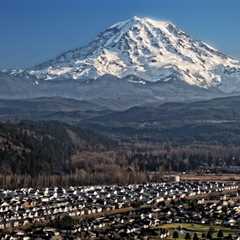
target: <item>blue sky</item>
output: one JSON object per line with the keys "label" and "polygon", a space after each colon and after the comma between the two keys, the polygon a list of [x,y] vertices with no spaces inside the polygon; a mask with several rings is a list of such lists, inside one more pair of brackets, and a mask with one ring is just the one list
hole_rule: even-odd
{"label": "blue sky", "polygon": [[158,19],[165,19],[171,21],[195,38],[203,40],[226,53],[233,56],[240,58],[240,0],[118,0],[29,0],[2,0],[0,3],[0,68],[23,67],[31,66],[56,56],[62,52],[69,49],[82,46],[95,37],[98,32],[103,30],[110,25],[121,20],[127,19],[133,16],[146,16]]}

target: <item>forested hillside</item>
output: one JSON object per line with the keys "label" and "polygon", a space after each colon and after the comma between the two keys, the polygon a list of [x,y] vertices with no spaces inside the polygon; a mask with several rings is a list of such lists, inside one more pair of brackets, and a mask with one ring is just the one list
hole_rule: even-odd
{"label": "forested hillside", "polygon": [[[121,184],[150,181],[154,181],[161,177],[161,173],[175,171],[198,171],[233,166],[240,166],[240,132],[239,97],[231,97],[201,102],[185,103],[170,103],[153,107],[136,107],[127,111],[110,113],[100,110],[93,110],[90,117],[78,119],[75,112],[80,106],[87,114],[89,110],[83,108],[83,103],[60,99],[64,106],[56,103],[57,99],[36,99],[37,106],[41,105],[40,109],[44,109],[44,105],[54,113],[54,106],[61,108],[63,117],[56,121],[18,121],[0,123],[0,185],[7,186],[54,185],[104,184],[115,183]],[[67,115],[72,115],[71,124],[65,123]],[[29,107],[34,110],[36,103],[31,99]],[[68,104],[72,106],[68,112]],[[152,172],[156,178],[152,179]],[[93,117],[95,111],[97,116]]]}
{"label": "forested hillside", "polygon": [[57,122],[22,122],[18,124],[5,123],[0,125],[0,172],[6,174],[6,173],[13,174],[27,174],[34,176],[41,174],[45,175],[52,174],[66,174],[71,172],[71,157],[76,151],[87,150],[95,150],[109,147],[113,142],[92,132]]}

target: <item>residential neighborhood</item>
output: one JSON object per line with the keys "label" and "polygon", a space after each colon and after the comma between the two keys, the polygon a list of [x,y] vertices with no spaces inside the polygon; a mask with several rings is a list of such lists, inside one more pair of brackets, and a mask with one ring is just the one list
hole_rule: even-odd
{"label": "residential neighborhood", "polygon": [[0,211],[0,219],[1,239],[119,239],[172,239],[178,236],[187,234],[189,229],[190,240],[196,232],[195,238],[201,238],[196,226],[204,227],[207,232],[211,230],[213,235],[223,227],[223,234],[226,232],[231,233],[231,239],[239,239],[240,233],[240,208],[239,187],[237,183],[233,182],[183,182],[177,176],[175,182],[168,182],[121,186],[117,185],[107,186],[72,187],[66,188],[58,187],[38,189],[24,188],[16,190],[2,189],[0,193],[1,198]]}

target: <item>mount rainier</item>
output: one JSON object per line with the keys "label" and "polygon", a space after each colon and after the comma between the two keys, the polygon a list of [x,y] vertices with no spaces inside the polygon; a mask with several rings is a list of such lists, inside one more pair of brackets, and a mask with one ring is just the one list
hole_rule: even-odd
{"label": "mount rainier", "polygon": [[[96,39],[83,47],[68,51],[51,60],[30,68],[22,70],[16,69],[1,71],[0,76],[6,91],[12,92],[11,96],[15,98],[21,98],[45,96],[63,96],[105,103],[110,101],[124,107],[154,102],[203,99],[227,95],[236,94],[240,88],[240,62],[224,54],[202,41],[194,40],[187,34],[168,21],[159,21],[144,17],[134,17],[128,20],[116,23],[97,35]],[[0,96],[5,97],[8,95],[0,90]],[[14,81],[15,87],[11,86]]]}

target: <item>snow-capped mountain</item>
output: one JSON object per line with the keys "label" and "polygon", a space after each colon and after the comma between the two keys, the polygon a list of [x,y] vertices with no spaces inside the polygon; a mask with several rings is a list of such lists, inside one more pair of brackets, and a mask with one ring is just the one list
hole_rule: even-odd
{"label": "snow-capped mountain", "polygon": [[187,34],[168,21],[158,21],[148,18],[133,17],[131,19],[114,24],[99,34],[94,41],[90,42],[87,46],[65,52],[54,59],[43,63],[30,69],[25,70],[27,73],[41,79],[49,80],[58,78],[73,79],[96,79],[101,76],[108,74],[121,78],[131,75],[133,75],[142,79],[138,82],[144,84],[146,80],[152,82],[161,81],[169,81],[174,77],[179,79],[190,85],[194,85],[205,88],[217,87],[226,92],[236,91],[236,87],[240,87],[240,62],[223,54],[214,48],[203,42],[194,40]]}
{"label": "snow-capped mountain", "polygon": [[0,98],[15,99],[43,97],[53,97],[57,96],[77,99],[99,104],[114,109],[126,109],[135,105],[158,104],[173,101],[192,101],[239,94],[240,90],[240,62],[227,56],[203,42],[194,40],[188,35],[173,24],[166,21],[158,21],[148,18],[134,17],[128,20],[114,24],[99,34],[94,41],[90,42],[87,46],[68,51],[53,59],[31,68],[0,71]]}

